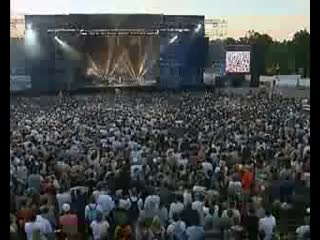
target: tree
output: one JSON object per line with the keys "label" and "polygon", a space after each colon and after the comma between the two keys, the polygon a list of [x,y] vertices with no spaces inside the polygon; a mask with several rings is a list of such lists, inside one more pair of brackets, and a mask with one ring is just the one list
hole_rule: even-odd
{"label": "tree", "polygon": [[271,44],[270,44],[268,49],[266,53],[266,70],[268,75],[274,75],[277,73],[276,69],[276,65],[279,64],[280,68],[280,74],[289,74],[289,50],[287,41],[281,42],[276,41]]}
{"label": "tree", "polygon": [[237,41],[233,38],[229,37],[225,39],[224,42],[226,45],[233,45],[237,44]]}
{"label": "tree", "polygon": [[[273,75],[276,74],[275,66],[280,65],[280,74],[296,74],[299,68],[303,68],[304,72],[304,76],[309,76],[310,72],[310,33],[306,30],[297,31],[292,40],[282,41],[283,42],[277,41],[267,34],[262,34],[253,30],[248,31],[244,37],[240,37],[238,40],[233,38],[228,38],[223,41],[225,45],[251,45],[252,51],[254,52],[252,60],[251,60],[259,74],[269,74]],[[212,52],[216,52],[216,48],[211,48]]]}
{"label": "tree", "polygon": [[261,34],[257,32],[253,31],[249,31],[247,35],[248,35],[248,44],[252,45],[255,52],[257,52],[256,53],[252,55],[256,57],[251,60],[254,61],[258,61],[256,65],[259,76],[260,74],[264,74],[267,72],[267,68],[266,63],[268,62],[266,56],[267,58],[267,53],[270,46],[273,42],[273,40],[269,35],[265,34]]}
{"label": "tree", "polygon": [[309,76],[310,72],[310,33],[306,30],[301,30],[295,34],[292,40],[293,45],[295,54],[294,53],[295,61],[295,67],[297,71],[299,68],[303,68],[304,72],[304,76]]}

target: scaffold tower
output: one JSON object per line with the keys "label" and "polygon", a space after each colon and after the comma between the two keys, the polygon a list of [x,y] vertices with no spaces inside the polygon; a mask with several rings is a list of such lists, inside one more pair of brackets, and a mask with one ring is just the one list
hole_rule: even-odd
{"label": "scaffold tower", "polygon": [[24,16],[11,16],[10,19],[10,37],[13,38],[24,38],[25,30],[25,20]]}
{"label": "scaffold tower", "polygon": [[225,19],[206,19],[205,21],[205,25],[206,37],[208,37],[210,41],[211,40],[220,39],[224,39],[227,35],[227,26],[228,28],[227,20]]}

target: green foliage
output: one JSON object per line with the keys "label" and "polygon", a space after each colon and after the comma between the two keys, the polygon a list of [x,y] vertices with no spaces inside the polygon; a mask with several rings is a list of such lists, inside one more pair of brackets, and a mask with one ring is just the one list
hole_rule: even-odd
{"label": "green foliage", "polygon": [[279,65],[280,67],[280,74],[299,74],[299,69],[303,69],[303,77],[310,77],[310,34],[307,30],[303,30],[296,32],[292,40],[278,41],[273,39],[267,34],[263,34],[250,30],[245,36],[238,39],[228,38],[224,40],[225,45],[246,44],[251,45],[258,42],[263,49],[265,58],[263,64],[264,74],[272,75],[276,74],[276,66]]}

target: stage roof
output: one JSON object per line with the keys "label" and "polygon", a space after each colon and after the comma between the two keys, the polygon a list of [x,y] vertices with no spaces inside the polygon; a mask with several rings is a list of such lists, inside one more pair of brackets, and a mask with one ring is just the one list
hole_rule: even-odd
{"label": "stage roof", "polygon": [[196,22],[200,22],[200,23],[204,21],[204,16],[188,15],[174,15],[152,14],[72,14],[68,15],[25,15],[25,22],[26,26],[29,25],[34,29],[38,30],[42,29],[42,30],[58,28],[62,28],[93,29],[158,29],[163,22],[181,22],[182,24]]}

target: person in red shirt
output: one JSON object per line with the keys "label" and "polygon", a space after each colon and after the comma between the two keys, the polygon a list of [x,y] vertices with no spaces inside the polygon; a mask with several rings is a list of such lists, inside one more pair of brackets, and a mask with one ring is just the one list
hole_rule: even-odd
{"label": "person in red shirt", "polygon": [[17,217],[17,219],[19,219],[22,226],[23,224],[23,227],[25,223],[30,221],[32,217],[35,213],[32,209],[27,207],[27,202],[26,200],[22,200],[21,202],[21,206],[20,210],[18,210],[16,215]]}
{"label": "person in red shirt", "polygon": [[131,238],[131,229],[129,224],[127,225],[122,225],[117,226],[115,231],[115,235],[114,239],[117,240],[130,240]]}
{"label": "person in red shirt", "polygon": [[253,184],[253,176],[252,172],[248,169],[244,169],[242,173],[242,186],[244,190],[246,193],[250,193],[252,182]]}
{"label": "person in red shirt", "polygon": [[45,195],[49,195],[53,196],[56,195],[56,189],[53,183],[53,180],[49,177],[48,176],[45,180],[43,187],[43,191]]}
{"label": "person in red shirt", "polygon": [[78,219],[77,215],[72,213],[70,210],[70,205],[68,204],[64,204],[63,207],[63,212],[62,217],[61,215],[59,219],[59,223],[61,230],[62,234],[67,236],[70,237],[76,237],[78,234]]}

